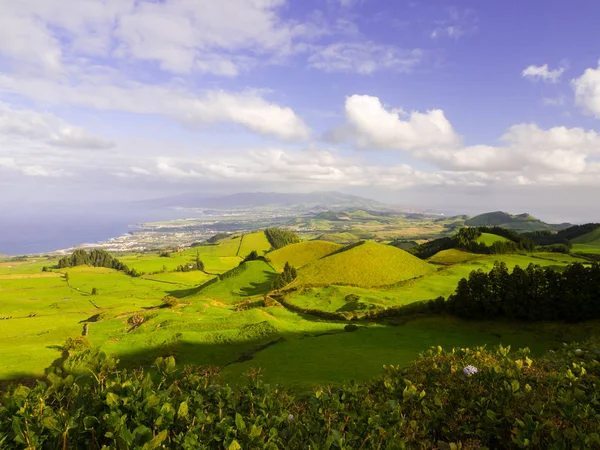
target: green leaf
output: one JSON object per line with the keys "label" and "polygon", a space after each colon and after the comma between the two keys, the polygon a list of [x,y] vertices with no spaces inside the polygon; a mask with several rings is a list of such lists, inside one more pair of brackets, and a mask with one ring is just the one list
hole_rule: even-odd
{"label": "green leaf", "polygon": [[486,413],[487,417],[493,421],[495,421],[497,417],[496,413],[493,411],[488,409]]}
{"label": "green leaf", "polygon": [[238,430],[243,432],[244,431],[246,430],[246,425],[241,414],[237,413],[236,414],[235,419],[235,423]]}
{"label": "green leaf", "polygon": [[242,450],[242,448],[238,442],[236,441],[238,440],[233,440],[230,445],[229,444],[228,450]]}
{"label": "green leaf", "polygon": [[118,406],[118,403],[119,397],[117,394],[110,392],[106,394],[106,403],[109,407]]}
{"label": "green leaf", "polygon": [[262,427],[257,427],[256,425],[252,425],[250,429],[249,436],[250,439],[256,438],[260,436],[262,432]]}
{"label": "green leaf", "polygon": [[142,448],[142,450],[153,450],[158,448],[163,441],[167,438],[168,434],[168,430],[164,430],[159,433],[149,442],[145,444]]}
{"label": "green leaf", "polygon": [[187,402],[182,402],[179,407],[177,415],[180,418],[187,418],[188,416],[188,406]]}

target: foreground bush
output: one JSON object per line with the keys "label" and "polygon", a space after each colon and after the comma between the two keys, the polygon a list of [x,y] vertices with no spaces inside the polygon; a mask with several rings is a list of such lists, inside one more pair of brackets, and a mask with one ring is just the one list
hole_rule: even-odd
{"label": "foreground bush", "polygon": [[241,449],[260,448],[311,449],[492,448],[579,449],[600,448],[599,347],[590,343],[579,347],[570,345],[547,357],[531,360],[527,350],[513,353],[501,347],[492,351],[481,348],[444,351],[440,348],[430,350],[406,368],[386,367],[384,375],[368,384],[347,383],[339,389],[320,387],[307,397],[295,398],[280,388],[264,384],[259,377],[253,377],[248,385],[238,390],[220,384],[215,370],[188,366],[178,373],[174,358],[159,358],[154,365],[157,374],[153,376],[141,369],[132,371],[118,370],[114,359],[90,350],[67,360],[66,368],[81,373],[77,382],[73,375],[52,374],[32,388],[15,385],[0,397],[0,447],[4,449],[105,448],[132,449]]}

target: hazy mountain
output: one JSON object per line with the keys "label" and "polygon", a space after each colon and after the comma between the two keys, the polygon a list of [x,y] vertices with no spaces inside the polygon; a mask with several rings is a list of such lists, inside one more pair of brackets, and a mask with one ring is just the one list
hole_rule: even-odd
{"label": "hazy mountain", "polygon": [[470,226],[499,226],[521,232],[543,230],[559,231],[572,225],[567,223],[557,224],[548,224],[533,216],[527,213],[515,215],[500,211],[496,211],[478,215],[465,221],[465,225]]}
{"label": "hazy mountain", "polygon": [[341,210],[349,208],[362,208],[372,210],[390,210],[397,209],[393,206],[385,204],[374,200],[336,192],[287,193],[265,192],[256,192],[254,193],[242,193],[220,196],[208,197],[193,193],[186,194],[150,201],[153,205],[168,207],[198,208],[213,209],[243,209],[265,207],[297,208],[304,210]]}

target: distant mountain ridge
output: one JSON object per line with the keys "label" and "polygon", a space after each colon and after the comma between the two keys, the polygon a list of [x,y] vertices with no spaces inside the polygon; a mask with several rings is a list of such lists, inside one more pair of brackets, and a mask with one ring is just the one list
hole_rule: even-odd
{"label": "distant mountain ridge", "polygon": [[501,211],[496,211],[477,215],[465,221],[465,225],[470,226],[499,226],[505,228],[511,229],[518,232],[539,231],[559,231],[572,225],[568,223],[554,224],[548,224],[533,216],[527,213],[514,215]]}
{"label": "distant mountain ridge", "polygon": [[262,192],[244,193],[208,197],[193,193],[160,199],[151,201],[153,204],[168,207],[219,209],[238,209],[268,207],[275,207],[288,208],[297,207],[307,210],[324,210],[339,211],[350,208],[355,208],[375,210],[398,210],[396,207],[373,200],[357,196],[326,191],[325,192],[295,193]]}

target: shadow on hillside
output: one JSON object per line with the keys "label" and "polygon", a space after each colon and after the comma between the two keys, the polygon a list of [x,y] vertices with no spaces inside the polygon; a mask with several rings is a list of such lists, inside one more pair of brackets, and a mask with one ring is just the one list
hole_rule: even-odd
{"label": "shadow on hillside", "polygon": [[250,286],[245,287],[240,289],[240,293],[244,296],[253,296],[265,294],[271,291],[271,287],[278,274],[271,272],[267,271],[263,271],[263,273],[266,277],[266,281],[259,283],[250,283]]}
{"label": "shadow on hillside", "polygon": [[21,384],[30,387],[30,388],[35,386],[36,382],[39,378],[35,374],[23,372],[11,372],[4,376],[4,380],[0,380],[0,393],[6,391],[8,387],[12,384]]}

